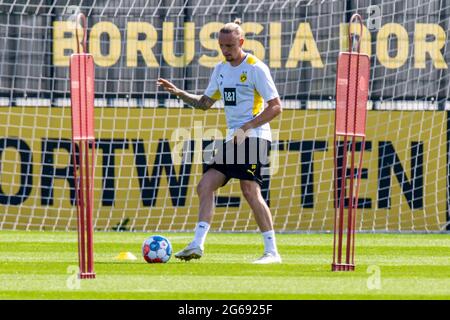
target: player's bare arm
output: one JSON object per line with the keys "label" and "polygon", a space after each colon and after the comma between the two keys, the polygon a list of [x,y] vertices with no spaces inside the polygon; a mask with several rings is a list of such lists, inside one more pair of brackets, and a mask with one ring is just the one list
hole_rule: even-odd
{"label": "player's bare arm", "polygon": [[282,109],[281,102],[279,97],[273,99],[268,101],[268,105],[261,114],[256,117],[250,121],[244,124],[240,129],[236,130],[235,135],[235,142],[239,144],[245,140],[246,134],[247,131],[253,128],[256,128],[265,124],[269,122],[282,113]]}
{"label": "player's bare arm", "polygon": [[157,81],[157,85],[162,87],[171,94],[175,95],[181,99],[186,103],[191,106],[197,109],[207,110],[212,107],[215,102],[215,100],[205,95],[195,95],[187,92],[178,88],[172,83],[160,77]]}

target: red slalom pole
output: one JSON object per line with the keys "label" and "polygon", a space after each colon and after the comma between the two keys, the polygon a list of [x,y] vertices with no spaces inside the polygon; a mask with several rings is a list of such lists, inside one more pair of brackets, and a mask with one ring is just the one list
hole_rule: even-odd
{"label": "red slalom pole", "polygon": [[81,19],[83,24],[84,33],[82,45],[84,51],[80,54],[80,43],[78,35],[78,26],[76,30],[77,47],[78,52],[71,55],[70,60],[70,67],[72,131],[72,146],[77,214],[78,243],[79,265],[80,269],[79,276],[80,279],[90,279],[95,278],[93,246],[93,224],[94,192],[93,186],[94,182],[95,154],[94,119],[94,100],[95,90],[94,81],[95,77],[94,72],[94,63],[93,56],[86,52],[87,27],[85,15],[79,14],[77,18],[77,27]]}
{"label": "red slalom pole", "polygon": [[[355,270],[354,254],[355,250],[356,214],[358,205],[358,199],[361,174],[363,151],[365,146],[367,105],[370,70],[370,60],[368,55],[360,53],[360,46],[362,35],[362,19],[358,14],[354,14],[350,20],[349,29],[349,52],[341,52],[338,58],[336,80],[336,99],[334,145],[334,163],[335,167],[334,174],[335,202],[334,227],[332,271],[351,271]],[[359,20],[360,28],[360,36],[357,46],[357,51],[353,52],[353,45],[351,37],[351,25],[354,20]],[[355,162],[356,147],[358,138],[362,138],[359,163]],[[343,141],[343,147],[342,162],[338,161],[341,153],[335,151],[341,147],[340,141]],[[347,182],[349,178],[349,192],[347,193]],[[348,194],[348,204],[346,205],[347,194]],[[350,167],[349,174],[347,175],[348,167]],[[350,150],[350,157],[346,156]],[[349,158],[351,163],[348,165]]]}

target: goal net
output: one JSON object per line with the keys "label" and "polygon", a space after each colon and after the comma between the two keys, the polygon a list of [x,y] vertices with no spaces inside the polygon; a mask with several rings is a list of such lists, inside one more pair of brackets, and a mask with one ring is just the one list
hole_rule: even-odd
{"label": "goal net", "polygon": [[[69,58],[76,48],[74,16],[81,11],[88,19],[88,49],[95,59],[95,116],[96,136],[94,229],[99,230],[172,231],[192,231],[195,225],[199,205],[196,189],[205,168],[203,153],[212,142],[225,138],[225,108],[219,101],[207,112],[192,109],[155,86],[159,76],[192,93],[203,94],[214,65],[222,60],[216,32],[226,23],[241,17],[245,34],[244,50],[252,53],[269,66],[283,103],[283,113],[271,122],[273,134],[271,163],[264,176],[262,192],[271,209],[276,230],[288,232],[331,231],[333,226],[334,206],[333,177],[333,147],[336,61],[339,52],[348,49],[348,22],[352,14],[359,13],[364,21],[361,50],[371,57],[367,131],[356,226],[358,231],[433,232],[449,230],[449,130],[450,118],[447,32],[449,28],[450,2],[430,0],[331,1],[175,0],[109,0],[79,1],[5,0],[0,6],[0,229],[66,230],[77,229],[71,143],[71,116],[69,86]],[[256,231],[257,226],[237,182],[233,180],[217,192],[215,214],[212,229],[218,231]]]}

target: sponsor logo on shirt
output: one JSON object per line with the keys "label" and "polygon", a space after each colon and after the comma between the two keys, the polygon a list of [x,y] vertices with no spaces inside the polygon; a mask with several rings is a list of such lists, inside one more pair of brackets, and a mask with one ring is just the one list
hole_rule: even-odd
{"label": "sponsor logo on shirt", "polygon": [[236,106],[236,88],[224,88],[224,105],[227,106]]}

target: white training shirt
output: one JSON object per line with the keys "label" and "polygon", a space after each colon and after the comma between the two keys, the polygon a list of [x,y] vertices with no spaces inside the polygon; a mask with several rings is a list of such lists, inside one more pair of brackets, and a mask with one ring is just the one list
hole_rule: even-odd
{"label": "white training shirt", "polygon": [[[261,61],[251,54],[247,53],[245,58],[240,65],[233,67],[230,63],[225,61],[216,65],[213,72],[208,86],[205,92],[205,95],[215,100],[223,99],[225,111],[227,126],[228,127],[226,141],[232,139],[235,130],[239,128],[260,114],[263,110],[266,102],[278,97],[278,93],[268,67]],[[271,132],[269,122],[259,127],[251,129],[247,136],[251,137],[257,137],[272,141]]]}

